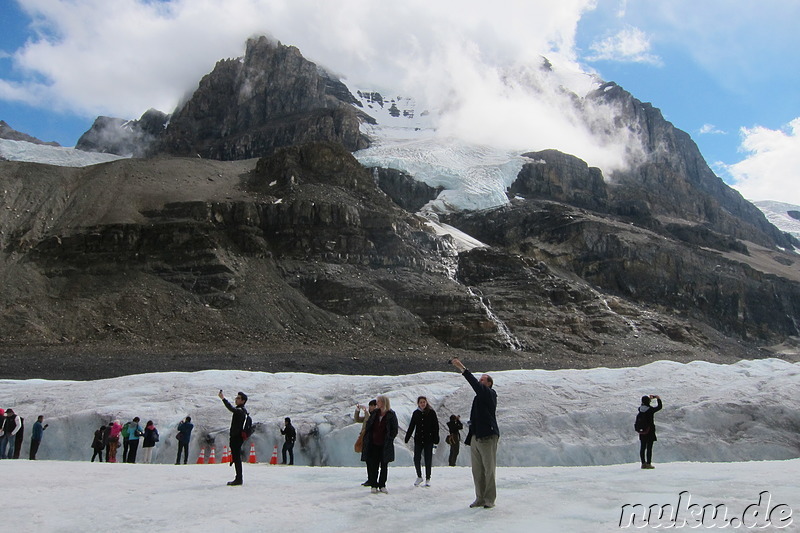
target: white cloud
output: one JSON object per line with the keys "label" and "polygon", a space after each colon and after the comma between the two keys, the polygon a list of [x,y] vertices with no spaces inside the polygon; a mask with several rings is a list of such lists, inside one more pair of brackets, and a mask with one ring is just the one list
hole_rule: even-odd
{"label": "white cloud", "polygon": [[586,61],[611,61],[641,63],[660,65],[662,60],[657,56],[651,53],[651,45],[649,37],[640,29],[633,27],[628,27],[621,30],[616,34],[591,44],[589,49],[593,52],[586,57]]}
{"label": "white cloud", "polygon": [[[102,114],[135,119],[151,106],[170,113],[186,93],[193,90],[218,59],[243,55],[246,38],[262,33],[299,48],[305,57],[345,77],[350,87],[399,91],[421,98],[432,108],[449,112],[440,126],[443,134],[494,144],[503,143],[526,150],[559,148],[609,170],[624,164],[624,141],[594,138],[573,109],[573,102],[560,86],[565,84],[582,96],[590,88],[592,80],[575,62],[574,47],[575,31],[583,13],[595,7],[595,0],[499,0],[490,4],[475,0],[410,0],[390,4],[352,0],[321,2],[314,0],[172,0],[160,2],[141,0],[27,0],[22,7],[36,20],[37,37],[13,54],[16,65],[30,75],[17,84],[0,81],[0,98],[17,99],[92,116]],[[549,78],[541,71],[542,56],[548,56],[558,74]]]}
{"label": "white cloud", "polygon": [[[502,0],[489,5],[482,2],[409,0],[391,4],[346,0],[325,3],[314,0],[174,0],[159,2],[142,0],[28,0],[19,4],[35,20],[36,37],[14,53],[15,65],[27,74],[20,83],[41,106],[54,106],[88,114],[106,113],[132,117],[153,106],[170,112],[186,91],[193,90],[200,78],[211,69],[218,59],[242,55],[246,38],[255,34],[268,34],[287,44],[297,45],[305,56],[354,80],[395,87],[405,84],[418,68],[431,69],[433,61],[450,42],[471,44],[486,64],[526,60],[555,51],[571,54],[576,26],[583,11],[591,7],[593,0],[566,0],[554,5],[546,0]],[[7,89],[1,96],[10,100],[20,95]]]}
{"label": "white cloud", "polygon": [[741,162],[728,166],[727,169],[733,181],[733,187],[749,200],[773,200],[800,205],[800,117],[790,122],[784,130],[773,130],[759,126],[752,128],[742,128],[743,141],[741,148],[750,154]]}
{"label": "white cloud", "polygon": [[712,124],[704,124],[698,131],[699,134],[710,134],[725,135],[728,133],[718,128]]}

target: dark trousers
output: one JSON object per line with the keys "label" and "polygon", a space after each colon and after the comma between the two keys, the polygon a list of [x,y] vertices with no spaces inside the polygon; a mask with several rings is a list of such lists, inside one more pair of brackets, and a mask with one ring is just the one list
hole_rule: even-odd
{"label": "dark trousers", "polygon": [[41,441],[42,440],[31,440],[29,455],[29,459],[31,460],[35,460]]}
{"label": "dark trousers", "polygon": [[125,456],[125,462],[130,463],[136,463],[136,457],[139,444],[139,439],[134,439],[136,440],[132,440],[126,441],[128,449],[127,456]]}
{"label": "dark trousers", "polygon": [[[449,466],[456,466],[456,463],[459,452],[460,446],[460,442],[457,440],[453,440],[450,446],[449,459]],[[456,437],[451,437],[454,438]]]}
{"label": "dark trousers", "polygon": [[94,449],[94,452],[90,462],[94,462],[95,458],[99,456],[99,462],[103,462],[103,449],[101,448],[99,449]]}
{"label": "dark trousers", "polygon": [[388,476],[388,463],[383,461],[383,446],[372,446],[367,457],[368,486],[379,488],[385,487]]}
{"label": "dark trousers", "polygon": [[128,462],[129,442],[127,438],[122,438],[123,446],[123,450],[122,461],[124,462]]}
{"label": "dark trousers", "polygon": [[422,477],[421,470],[421,459],[424,451],[426,475],[426,479],[430,480],[431,476],[433,451],[433,443],[428,443],[424,444],[415,442],[414,449],[414,464],[416,471],[418,477]]}
{"label": "dark trousers", "polygon": [[642,464],[650,464],[652,460],[652,453],[653,441],[648,439],[649,440],[640,440],[640,458]]}
{"label": "dark trousers", "polygon": [[235,479],[241,481],[242,479],[242,464],[241,455],[243,440],[240,438],[230,437],[230,444],[231,458],[235,469],[236,475]]}
{"label": "dark trousers", "polygon": [[177,453],[176,464],[180,463],[181,452],[184,451],[184,464],[187,464],[188,458],[188,443],[185,443],[178,441],[178,449]]}
{"label": "dark trousers", "polygon": [[282,463],[287,464],[286,457],[287,459],[287,451],[289,456],[289,465],[293,465],[294,459],[293,450],[294,442],[285,442],[282,449]]}

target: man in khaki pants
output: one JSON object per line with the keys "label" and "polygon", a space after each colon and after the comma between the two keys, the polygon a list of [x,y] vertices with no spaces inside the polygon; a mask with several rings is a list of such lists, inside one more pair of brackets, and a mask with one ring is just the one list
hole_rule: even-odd
{"label": "man in khaki pants", "polygon": [[499,437],[499,431],[496,418],[497,395],[493,388],[493,380],[489,374],[483,374],[478,380],[456,357],[450,361],[462,374],[476,393],[471,409],[468,434],[465,440],[465,444],[471,446],[471,460],[473,479],[475,487],[476,499],[469,507],[473,508],[478,507],[491,508],[495,507],[496,493],[495,471],[496,467],[496,454]]}

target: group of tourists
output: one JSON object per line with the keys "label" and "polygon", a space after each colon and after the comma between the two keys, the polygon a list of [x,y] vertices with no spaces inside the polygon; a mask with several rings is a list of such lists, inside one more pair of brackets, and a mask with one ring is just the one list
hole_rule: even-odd
{"label": "group of tourists", "polygon": [[[116,463],[120,441],[123,445],[122,462],[127,463],[136,463],[139,445],[141,441],[144,463],[152,463],[155,446],[161,438],[153,420],[148,420],[143,429],[141,426],[139,417],[135,417],[123,425],[118,419],[102,425],[95,431],[91,446],[94,452],[91,458],[92,463],[96,458],[103,463],[103,452],[107,453],[105,462]],[[178,444],[178,452],[175,464],[180,464],[180,459],[183,452],[183,464],[187,464],[188,458],[188,447],[193,427],[191,417],[187,416],[178,424],[176,437]]]}
{"label": "group of tourists", "polygon": [[[4,409],[0,408],[0,459],[18,459],[20,455],[23,443],[24,433],[24,418],[16,414],[12,408]],[[44,430],[48,428],[48,424],[43,424],[44,416],[39,415],[33,425],[31,433],[31,438],[29,456],[30,460],[35,460],[40,445],[44,434]]]}
{"label": "group of tourists", "polygon": [[[499,432],[496,419],[497,396],[493,388],[493,381],[490,375],[484,374],[477,378],[456,358],[450,361],[460,371],[475,392],[470,414],[469,429],[464,443],[471,446],[471,459],[476,498],[470,507],[494,508],[496,496],[495,469],[497,444],[499,440]],[[380,394],[375,400],[371,400],[367,407],[358,404],[354,417],[356,421],[362,423],[362,428],[354,447],[366,464],[368,480],[361,484],[370,487],[371,493],[387,493],[388,464],[395,459],[394,442],[399,430],[397,417],[391,406],[389,398]],[[437,415],[425,396],[418,396],[417,408],[413,413],[405,434],[405,444],[414,439],[413,461],[417,477],[413,486],[431,486],[433,456],[440,441],[439,422]],[[455,466],[461,441],[460,434],[463,426],[458,415],[452,414],[447,424],[448,432],[445,442],[450,445],[449,466]],[[422,468],[423,458],[425,466],[424,479]]]}
{"label": "group of tourists", "polygon": [[[461,373],[475,393],[471,408],[465,445],[470,446],[471,468],[476,497],[469,507],[493,508],[496,500],[496,456],[499,439],[499,431],[496,417],[497,399],[492,377],[486,373],[477,378],[455,357],[449,362]],[[399,432],[398,416],[391,408],[390,398],[380,394],[366,406],[358,405],[353,418],[363,425],[354,448],[366,464],[367,479],[362,485],[369,487],[372,493],[387,493],[388,465],[395,460],[394,442]],[[94,432],[92,463],[97,458],[101,463],[106,452],[105,462],[117,462],[118,444],[123,443],[122,462],[135,463],[141,438],[144,463],[152,463],[154,447],[159,440],[159,432],[151,419],[141,428],[139,416],[122,425],[119,419],[102,425]],[[433,456],[440,441],[438,416],[425,396],[419,396],[405,435],[405,443],[414,438],[413,461],[417,476],[414,485],[429,487],[431,483]],[[235,478],[227,484],[233,486],[242,485],[242,449],[244,442],[252,433],[252,421],[245,406],[248,396],[239,391],[231,405],[220,389],[218,396],[232,415],[229,435],[232,464],[235,468]],[[634,426],[640,440],[640,457],[643,469],[652,469],[652,448],[656,435],[653,415],[663,407],[658,395],[647,395],[642,398]],[[19,457],[24,420],[11,409],[0,409],[0,459]],[[452,414],[446,424],[448,431],[445,441],[450,447],[448,465],[455,466],[459,452],[463,425],[458,415]],[[175,464],[188,463],[188,448],[194,426],[189,415],[177,424],[178,451]],[[293,448],[298,434],[287,416],[280,431],[285,440],[282,452],[283,464],[294,464]],[[30,459],[34,460],[47,425],[43,423],[43,415],[39,415],[31,431]],[[425,464],[424,477],[422,467],[423,459]],[[656,399],[656,407],[650,404]]]}

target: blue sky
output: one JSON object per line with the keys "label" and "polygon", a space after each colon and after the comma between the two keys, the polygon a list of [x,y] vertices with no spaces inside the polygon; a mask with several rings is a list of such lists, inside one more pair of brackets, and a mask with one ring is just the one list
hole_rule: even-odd
{"label": "blue sky", "polygon": [[303,0],[0,0],[0,118],[22,132],[71,147],[99,114],[137,119],[150,106],[169,112],[221,58],[241,56],[246,37],[264,32],[299,48],[304,55],[352,80],[384,86],[415,85],[421,91],[441,82],[466,84],[454,71],[480,60],[488,69],[506,63],[532,61],[541,54],[621,85],[636,97],[659,108],[668,120],[691,135],[716,173],[751,199],[775,199],[800,204],[800,33],[795,29],[800,17],[798,0],[499,0],[495,2],[407,0],[400,5],[375,5],[353,0],[325,3]]}

